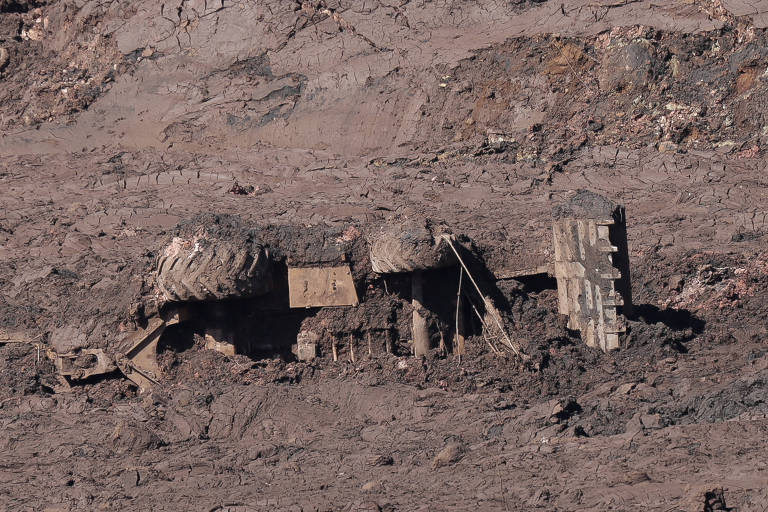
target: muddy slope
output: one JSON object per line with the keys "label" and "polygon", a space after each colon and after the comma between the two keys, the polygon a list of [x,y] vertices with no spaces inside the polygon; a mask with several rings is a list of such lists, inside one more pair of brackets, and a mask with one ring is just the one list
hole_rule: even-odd
{"label": "muddy slope", "polygon": [[[0,330],[28,343],[0,345],[0,483],[0,507],[12,510],[124,510],[448,510],[761,510],[768,506],[766,452],[768,359],[765,165],[768,19],[766,2],[714,1],[312,2],[92,2],[0,0]],[[495,292],[510,334],[532,356],[529,365],[494,355],[482,337],[471,338],[463,359],[433,353],[424,360],[408,357],[407,339],[393,339],[393,355],[381,352],[390,325],[407,338],[410,298],[407,283],[373,276],[368,266],[353,269],[361,279],[361,307],[251,320],[246,303],[231,309],[269,338],[304,327],[323,333],[319,360],[297,363],[282,343],[263,353],[228,357],[205,349],[199,332],[178,332],[160,347],[164,385],[144,397],[117,373],[65,389],[45,356],[45,346],[117,348],[158,303],[151,273],[163,246],[202,219],[225,218],[266,229],[264,243],[287,248],[280,257],[337,261],[336,241],[351,233],[350,255],[364,262],[365,236],[393,219],[429,219],[430,224],[466,237],[487,278],[545,266],[551,258],[551,210],[576,190],[594,190],[626,206],[635,311],[623,350],[609,355],[585,347],[556,314],[556,294],[547,278],[499,281]],[[434,297],[455,295],[455,274],[438,276]],[[448,322],[439,309],[436,304],[432,334]],[[338,339],[339,361],[332,362],[329,338]]]}

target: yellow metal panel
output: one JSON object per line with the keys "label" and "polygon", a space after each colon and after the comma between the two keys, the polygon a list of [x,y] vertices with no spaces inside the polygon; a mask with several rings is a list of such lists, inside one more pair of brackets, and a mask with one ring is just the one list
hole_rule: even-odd
{"label": "yellow metal panel", "polygon": [[291,308],[339,306],[358,306],[358,300],[349,265],[335,267],[288,268],[289,300]]}

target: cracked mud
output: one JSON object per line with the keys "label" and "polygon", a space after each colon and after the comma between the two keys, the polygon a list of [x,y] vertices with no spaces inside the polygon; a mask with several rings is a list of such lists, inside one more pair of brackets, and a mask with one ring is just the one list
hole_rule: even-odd
{"label": "cracked mud", "polygon": [[[0,485],[0,508],[10,510],[661,510],[764,510],[768,503],[768,330],[765,167],[768,139],[768,2],[731,0],[619,1],[398,1],[130,2],[0,0]],[[607,353],[586,346],[558,312],[558,293],[547,270],[552,261],[552,211],[581,189],[595,192],[625,206],[634,310],[619,350]],[[156,348],[162,383],[143,393],[119,371],[64,382],[46,353],[71,354],[72,375],[85,375],[93,349],[119,360],[133,336],[178,301],[195,298],[191,319],[167,326]],[[190,285],[187,295],[162,295],[157,285],[158,260],[176,237],[188,256],[213,245],[247,268],[263,249],[270,284],[201,263],[199,279],[234,282],[214,308],[204,290]],[[524,362],[483,337],[481,313],[468,312],[465,353],[458,357],[453,346],[459,266],[434,246],[445,233],[460,241],[511,339],[529,356]],[[287,309],[287,268],[348,265],[361,304],[354,307]],[[432,349],[424,358],[410,356],[414,311],[425,320]],[[315,344],[317,358],[300,362],[290,348],[300,334]],[[388,232],[392,244],[380,244],[388,267],[373,267],[370,247]],[[231,356],[209,349],[215,336],[232,339],[241,352]],[[423,301],[405,273],[423,270]]]}

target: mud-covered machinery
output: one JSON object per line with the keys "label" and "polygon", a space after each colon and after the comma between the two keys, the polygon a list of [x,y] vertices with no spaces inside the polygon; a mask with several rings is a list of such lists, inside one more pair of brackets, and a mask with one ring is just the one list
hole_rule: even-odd
{"label": "mud-covered machinery", "polygon": [[[157,360],[158,344],[166,331],[189,323],[205,339],[205,346],[231,356],[239,352],[251,354],[280,338],[290,337],[293,355],[301,361],[315,358],[326,334],[334,332],[332,324],[345,316],[370,317],[349,322],[348,330],[367,334],[367,353],[373,353],[371,332],[383,334],[389,351],[393,337],[407,337],[411,353],[421,357],[438,344],[444,351],[447,337],[454,354],[462,355],[470,324],[476,324],[491,349],[527,359],[521,347],[508,333],[504,318],[494,302],[497,278],[474,252],[472,241],[426,219],[400,218],[370,229],[365,233],[353,227],[340,232],[321,231],[295,226],[250,227],[231,216],[210,216],[182,226],[176,236],[160,251],[151,277],[156,290],[154,314],[121,340],[121,352],[112,360],[101,350],[54,356],[61,373],[71,379],[82,379],[118,368],[142,390],[149,389],[163,378]],[[619,348],[625,315],[632,312],[625,212],[623,207],[591,192],[578,192],[552,212],[553,260],[538,262],[531,274],[546,272],[556,279],[560,313],[568,316],[568,328],[580,331],[584,342],[606,351]],[[400,287],[399,303],[387,319],[374,309],[394,300],[387,284]],[[385,289],[384,299],[371,290],[378,281]],[[94,363],[92,369],[76,365],[85,356]],[[354,341],[351,333],[347,349],[354,361]],[[511,273],[518,278],[527,274],[524,268]],[[338,357],[335,337],[331,346],[334,359]],[[337,310],[318,319],[318,311]],[[281,329],[283,323],[294,326],[290,329]]]}
{"label": "mud-covered machinery", "polygon": [[624,315],[631,314],[632,306],[625,208],[595,194],[582,192],[577,194],[567,203],[556,209],[553,216],[554,266],[554,275],[557,280],[560,313],[568,316],[568,327],[581,332],[582,338],[587,345],[598,347],[605,351],[619,348],[621,334],[625,332]]}

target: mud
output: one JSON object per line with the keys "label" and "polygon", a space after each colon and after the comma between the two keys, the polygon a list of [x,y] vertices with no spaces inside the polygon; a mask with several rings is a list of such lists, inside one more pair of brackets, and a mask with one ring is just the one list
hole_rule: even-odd
{"label": "mud", "polygon": [[621,211],[621,207],[614,202],[604,197],[589,191],[582,191],[577,192],[564,203],[556,206],[553,210],[553,219],[566,218],[609,219],[615,218],[620,219],[624,217]]}
{"label": "mud", "polygon": [[[603,510],[763,510],[768,503],[766,389],[768,383],[766,213],[764,188],[767,6],[736,1],[382,2],[130,3],[0,1],[0,164],[0,342],[0,407],[0,508],[11,510]],[[285,267],[350,264],[360,300],[359,307],[292,310],[269,294],[219,302],[220,314],[198,301],[193,321],[169,327],[159,346],[163,383],[144,395],[118,373],[62,382],[45,351],[91,348],[119,355],[130,336],[167,306],[154,281],[158,257],[174,237],[191,237],[200,231],[242,247],[267,247],[277,263],[275,290],[281,289]],[[546,269],[552,258],[551,212],[581,189],[594,192],[626,207],[634,313],[619,351],[607,353],[585,346],[557,312],[557,293]],[[433,257],[434,233],[455,233],[503,319],[505,328],[531,360],[494,354],[473,311],[468,311],[466,354],[454,355],[455,303],[459,274],[454,262]],[[410,356],[412,300],[409,274],[376,274],[371,263],[371,232],[405,233],[418,223],[415,258],[424,270],[425,308],[433,350],[423,359]],[[204,333],[218,323],[234,331],[243,353],[231,356],[205,349]],[[299,363],[290,348],[304,330],[318,335],[318,358]]]}

